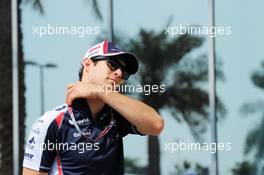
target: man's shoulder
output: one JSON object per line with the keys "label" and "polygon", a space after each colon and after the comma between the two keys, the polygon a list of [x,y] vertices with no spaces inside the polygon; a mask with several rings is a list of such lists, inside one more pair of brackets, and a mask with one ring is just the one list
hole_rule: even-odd
{"label": "man's shoulder", "polygon": [[37,119],[33,125],[35,125],[39,123],[40,124],[48,126],[49,125],[58,117],[61,115],[62,115],[68,110],[68,106],[65,104],[61,104],[63,105],[60,105],[56,107],[51,110],[44,113],[41,117]]}
{"label": "man's shoulder", "polygon": [[[39,118],[32,124],[30,132],[28,136],[28,140],[26,142],[24,161],[23,166],[38,171],[44,167],[46,167],[50,168],[52,166],[45,161],[51,161],[49,160],[52,156],[52,152],[47,151],[42,147],[45,146],[49,146],[46,144],[51,143],[56,143],[58,136],[59,127],[57,127],[56,119],[57,120],[63,117],[68,108],[66,104],[65,104],[58,106],[53,109],[49,111],[48,111]],[[53,159],[51,162],[52,163]]]}

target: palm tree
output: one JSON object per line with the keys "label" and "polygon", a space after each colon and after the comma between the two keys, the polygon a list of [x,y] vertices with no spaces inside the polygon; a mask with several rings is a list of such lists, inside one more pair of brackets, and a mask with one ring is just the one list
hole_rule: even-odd
{"label": "palm tree", "polygon": [[[7,175],[13,174],[13,163],[12,134],[12,50],[11,15],[11,0],[1,0],[0,5],[1,14],[0,23],[1,44],[0,47],[0,96],[0,160],[0,172],[3,172]],[[18,25],[18,55],[19,89],[19,150],[20,174],[22,174],[22,164],[24,152],[25,125],[25,87],[24,76],[25,78],[24,70],[25,66],[23,54],[22,38],[21,21],[21,9],[19,8],[22,1],[21,0],[17,0],[18,14],[17,13]],[[27,0],[28,3],[32,4],[33,8],[38,10],[42,15],[44,12],[44,10],[40,0]],[[91,2],[96,15],[99,19],[102,19],[102,16],[99,10],[98,5],[96,0],[92,0]]]}
{"label": "palm tree", "polygon": [[238,163],[236,164],[234,168],[232,168],[232,171],[231,169],[233,175],[256,175],[255,166],[255,165],[247,161],[242,161],[244,162]]}
{"label": "palm tree", "polygon": [[[264,128],[264,101],[262,100],[258,100],[258,101],[251,103],[247,103],[242,106],[241,111],[243,114],[247,115],[255,113],[259,113],[262,115],[262,119],[256,127],[251,130],[248,134],[246,138],[245,145],[245,149],[244,151],[245,155],[246,155],[254,151],[255,151],[255,164],[257,165],[262,161],[264,160],[264,136],[263,132]],[[264,60],[261,64],[261,66],[260,70],[255,70],[251,76],[251,79],[254,85],[262,90],[264,90]]]}
{"label": "palm tree", "polygon": [[[206,132],[206,124],[208,120],[208,94],[202,83],[208,82],[208,69],[206,56],[202,55],[195,59],[188,58],[186,55],[196,48],[200,47],[203,43],[203,39],[199,37],[188,35],[182,35],[176,38],[168,39],[163,31],[159,32],[148,31],[141,29],[139,36],[134,39],[131,39],[127,45],[127,47],[139,57],[141,66],[139,74],[140,83],[144,85],[166,85],[166,89],[164,93],[152,93],[149,95],[145,95],[141,94],[140,97],[144,102],[152,106],[158,111],[165,109],[169,110],[174,118],[179,122],[183,121],[187,123],[195,139],[200,139],[201,133]],[[148,136],[148,175],[160,175],[160,147],[158,137],[152,136]],[[220,100],[217,100],[218,110],[218,115],[223,116],[226,112],[224,107]],[[219,70],[219,66],[217,66],[217,74],[218,78],[223,78],[223,74]]]}
{"label": "palm tree", "polygon": [[206,167],[204,167],[198,163],[193,163],[189,161],[185,160],[182,164],[178,165],[175,165],[175,172],[170,173],[170,174],[177,175],[181,175],[186,174],[186,171],[190,170],[194,171],[197,175],[208,175],[209,173],[209,169]]}
{"label": "palm tree", "polygon": [[[13,165],[12,134],[12,55],[11,22],[11,1],[7,0],[3,0],[0,4],[1,13],[0,28],[1,37],[0,56],[0,70],[1,68],[0,77],[1,80],[0,85],[0,93],[1,97],[0,104],[0,172],[4,172],[9,175],[13,173]],[[20,144],[19,146],[20,152],[19,158],[21,163],[23,159],[24,136],[24,132],[25,106],[25,100],[24,93],[25,89],[24,80],[24,69],[22,48],[22,44],[20,41],[18,44],[18,53],[19,61],[18,59],[19,68],[18,73],[19,71],[19,116],[20,116],[19,120]],[[18,37],[21,42],[22,37],[21,30],[19,30]],[[18,14],[18,22],[21,23],[21,16],[22,15]],[[20,3],[20,0],[17,2]]]}
{"label": "palm tree", "polygon": [[138,160],[139,159],[125,158],[124,163],[125,171],[124,169],[125,173],[126,174],[141,175],[145,175],[146,173],[146,167],[142,166],[140,166],[137,164]]}

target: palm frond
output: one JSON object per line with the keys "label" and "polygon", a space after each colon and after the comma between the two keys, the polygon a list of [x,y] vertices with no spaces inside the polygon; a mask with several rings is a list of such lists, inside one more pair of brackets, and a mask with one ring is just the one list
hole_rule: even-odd
{"label": "palm frond", "polygon": [[255,86],[256,86],[263,90],[264,88],[264,60],[261,64],[261,70],[254,71],[252,75],[251,74],[251,78]]}
{"label": "palm frond", "polygon": [[27,0],[24,2],[31,4],[32,4],[33,9],[38,11],[39,12],[41,13],[39,14],[44,14],[45,13],[44,10],[43,6],[41,2],[41,0]]}
{"label": "palm frond", "polygon": [[246,115],[247,116],[251,114],[253,114],[259,112],[264,112],[264,102],[263,100],[259,100],[255,102],[250,102],[243,104],[241,108],[240,107],[240,112],[242,115]]}
{"label": "palm frond", "polygon": [[97,0],[92,0],[92,2],[91,2],[93,7],[91,8],[93,9],[96,16],[101,20],[103,19],[102,15],[99,9],[99,4],[98,6]]}

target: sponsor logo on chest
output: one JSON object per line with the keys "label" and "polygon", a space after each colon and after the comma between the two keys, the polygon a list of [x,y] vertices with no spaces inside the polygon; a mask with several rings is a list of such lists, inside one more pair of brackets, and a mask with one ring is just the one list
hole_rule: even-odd
{"label": "sponsor logo on chest", "polygon": [[[80,120],[76,121],[78,125],[81,125],[86,123],[90,121],[89,118],[87,118]],[[70,119],[69,122],[70,125],[74,125],[73,121]]]}

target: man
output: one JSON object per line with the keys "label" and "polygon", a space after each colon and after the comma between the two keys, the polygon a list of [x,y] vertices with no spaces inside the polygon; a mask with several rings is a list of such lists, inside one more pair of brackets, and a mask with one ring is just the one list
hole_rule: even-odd
{"label": "man", "polygon": [[116,85],[120,85],[123,81],[128,79],[129,75],[137,73],[138,67],[138,63],[135,55],[124,51],[111,42],[107,41],[103,41],[88,50],[82,62],[82,67],[79,74],[80,81],[73,84],[68,85],[66,104],[60,106],[46,113],[38,120],[33,125],[26,145],[23,174],[26,175],[62,174],[67,175],[119,175],[124,174],[124,167],[123,145],[122,138],[128,134],[149,135],[159,135],[164,126],[163,120],[155,110],[149,106],[137,100],[133,99],[115,91]]}

